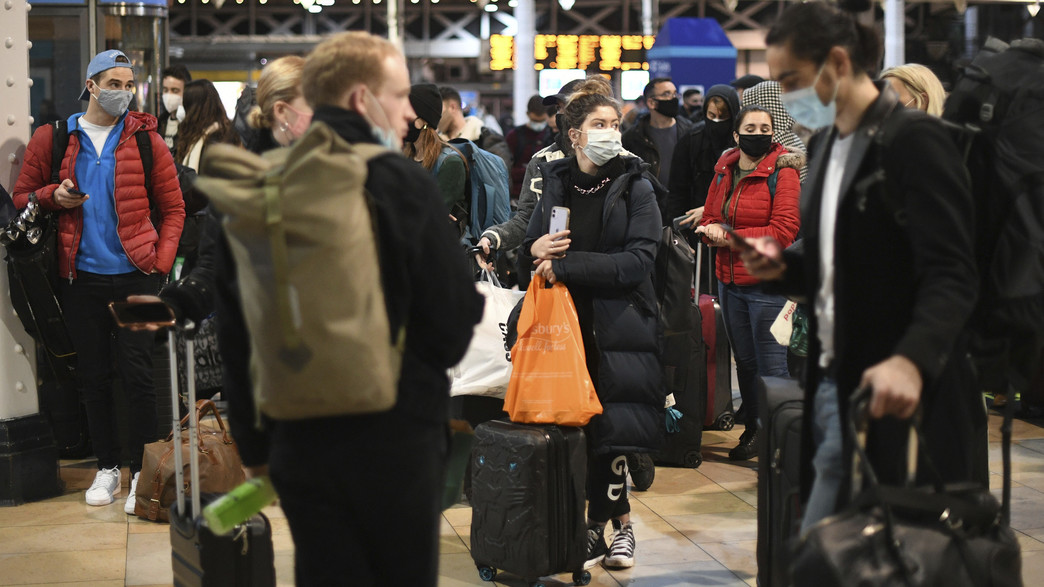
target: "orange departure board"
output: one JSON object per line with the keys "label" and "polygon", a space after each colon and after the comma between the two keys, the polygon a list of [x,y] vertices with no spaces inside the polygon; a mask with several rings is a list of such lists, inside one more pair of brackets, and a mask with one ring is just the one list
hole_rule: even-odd
{"label": "orange departure board", "polygon": [[[570,69],[593,70],[607,72],[616,70],[649,69],[645,55],[655,42],[655,36],[629,35],[536,35],[534,46],[535,69]],[[490,70],[514,69],[514,37],[493,34],[490,39]]]}

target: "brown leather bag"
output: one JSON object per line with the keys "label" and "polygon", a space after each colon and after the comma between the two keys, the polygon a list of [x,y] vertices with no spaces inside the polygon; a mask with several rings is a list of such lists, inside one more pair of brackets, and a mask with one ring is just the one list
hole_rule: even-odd
{"label": "brown leather bag", "polygon": [[[245,474],[238,450],[213,402],[209,400],[199,400],[196,404],[197,417],[201,420],[206,414],[211,413],[215,416],[219,429],[200,427],[198,431],[200,490],[205,493],[226,493],[245,481]],[[148,444],[144,448],[142,467],[136,491],[135,515],[148,520],[169,522],[169,506],[175,501],[176,489],[175,484],[173,431],[165,440]],[[181,422],[183,462],[186,470],[189,462],[188,431],[184,429],[189,419],[187,415]],[[186,492],[190,490],[190,480],[187,470],[183,475]]]}

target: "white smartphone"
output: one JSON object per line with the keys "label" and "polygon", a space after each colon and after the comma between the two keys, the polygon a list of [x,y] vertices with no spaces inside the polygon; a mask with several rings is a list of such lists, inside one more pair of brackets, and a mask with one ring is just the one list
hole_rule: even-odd
{"label": "white smartphone", "polygon": [[570,209],[566,207],[556,206],[552,208],[549,226],[549,234],[554,234],[569,229],[569,221]]}

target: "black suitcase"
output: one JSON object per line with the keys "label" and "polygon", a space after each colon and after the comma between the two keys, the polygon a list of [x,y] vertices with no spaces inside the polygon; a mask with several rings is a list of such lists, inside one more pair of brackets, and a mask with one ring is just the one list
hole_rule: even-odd
{"label": "black suitcase", "polygon": [[[198,423],[195,410],[190,410],[189,424],[191,499],[186,500],[180,434],[175,433],[173,437],[178,445],[173,452],[175,463],[177,498],[170,508],[170,533],[174,586],[179,587],[275,587],[274,551],[270,523],[263,514],[258,514],[236,528],[227,536],[216,535],[209,530],[201,514],[201,507],[205,502],[218,497],[214,494],[204,501],[200,494],[197,436]],[[178,411],[177,353],[173,329],[168,336],[170,353],[172,425],[176,431],[180,426]],[[187,392],[189,405],[195,405],[195,377],[193,361],[189,360],[187,364]],[[194,345],[190,337],[186,342],[186,357],[194,357]]]}
{"label": "black suitcase", "polygon": [[532,582],[549,575],[572,571],[574,584],[585,585],[590,581],[590,573],[583,570],[586,557],[585,489],[587,461],[585,436],[580,428],[518,424],[496,420],[479,425],[475,432],[475,444],[472,454],[472,500],[471,553],[482,581],[494,581],[498,568]]}
{"label": "black suitcase", "polygon": [[788,585],[787,579],[789,558],[788,541],[799,532],[800,524],[800,510],[801,431],[804,409],[804,393],[797,380],[773,377],[759,378],[759,415],[763,428],[759,452],[757,520],[758,528],[756,553],[758,565],[758,584],[762,587],[782,587]]}
{"label": "black suitcase", "polygon": [[677,421],[677,428],[669,427],[664,447],[653,459],[662,464],[698,467],[702,462],[701,451],[707,370],[706,353],[702,332],[702,320],[699,308],[693,299],[693,268],[696,254],[686,240],[671,227],[665,227],[662,241],[656,262],[655,282],[660,305],[660,321],[663,328],[663,348],[662,359],[665,381],[674,400],[673,409],[682,415]]}

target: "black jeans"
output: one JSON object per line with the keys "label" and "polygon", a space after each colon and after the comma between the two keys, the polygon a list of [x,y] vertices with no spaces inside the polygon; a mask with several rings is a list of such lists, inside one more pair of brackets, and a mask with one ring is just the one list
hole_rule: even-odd
{"label": "black jeans", "polygon": [[[117,327],[108,308],[108,304],[135,294],[157,294],[161,281],[160,276],[136,272],[116,275],[104,275],[79,271],[72,283],[62,280],[61,293],[64,316],[77,356],[76,376],[87,415],[89,429],[99,468],[112,468],[121,465],[121,446],[119,430],[115,420],[112,386],[115,365],[121,377],[128,406],[129,429],[128,448],[132,474],[140,470],[145,443],[156,441],[157,425],[156,392],[153,380],[152,356],[157,334],[149,332],[135,332]],[[112,351],[115,338],[115,357]]]}
{"label": "black jeans", "polygon": [[270,447],[270,474],[289,524],[295,547],[295,577],[297,586],[329,585],[434,587],[437,583],[441,508],[448,439],[448,424],[423,421],[395,412],[372,415],[273,423]]}
{"label": "black jeans", "polygon": [[589,454],[588,469],[588,518],[600,523],[606,522],[612,518],[617,518],[630,512],[630,508],[627,493],[627,465],[626,456],[621,453],[612,453],[597,455]]}

